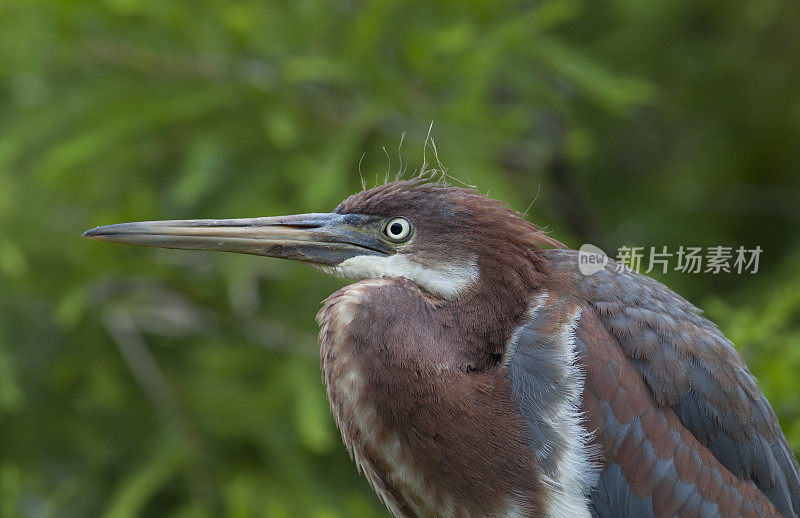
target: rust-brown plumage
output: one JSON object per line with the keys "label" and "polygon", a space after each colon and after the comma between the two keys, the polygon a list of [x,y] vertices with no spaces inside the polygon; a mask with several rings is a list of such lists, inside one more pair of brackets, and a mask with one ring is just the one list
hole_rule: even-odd
{"label": "rust-brown plumage", "polygon": [[152,246],[224,250],[301,260],[330,273],[362,279],[327,298],[317,318],[320,325],[321,365],[332,412],[352,457],[390,510],[397,516],[794,516],[800,511],[800,469],[763,394],[729,341],[689,303],[653,280],[634,273],[613,271],[613,263],[593,277],[579,274],[575,255],[505,206],[472,190],[414,180],[393,182],[349,197],[332,213],[243,220],[204,220],[113,225],[89,231],[87,237]]}

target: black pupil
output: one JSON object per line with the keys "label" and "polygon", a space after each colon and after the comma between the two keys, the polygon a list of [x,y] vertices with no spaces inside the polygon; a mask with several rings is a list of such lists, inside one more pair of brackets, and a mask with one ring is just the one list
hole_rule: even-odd
{"label": "black pupil", "polygon": [[396,236],[401,234],[403,230],[403,227],[401,223],[396,222],[390,225],[390,232],[391,234]]}

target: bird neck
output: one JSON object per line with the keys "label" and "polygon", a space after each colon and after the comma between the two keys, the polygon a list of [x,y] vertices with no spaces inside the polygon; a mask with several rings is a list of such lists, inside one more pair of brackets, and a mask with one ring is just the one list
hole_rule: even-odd
{"label": "bird neck", "polygon": [[465,334],[468,349],[464,351],[471,358],[476,368],[486,368],[497,364],[501,359],[506,346],[514,331],[522,322],[532,299],[541,292],[546,275],[546,261],[540,249],[524,248],[512,254],[502,253],[485,256],[478,262],[481,274],[474,287],[461,298],[446,302],[441,309],[450,316]]}

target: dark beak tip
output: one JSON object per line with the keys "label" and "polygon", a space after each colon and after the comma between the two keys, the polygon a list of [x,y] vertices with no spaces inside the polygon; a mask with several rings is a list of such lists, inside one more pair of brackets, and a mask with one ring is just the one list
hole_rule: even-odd
{"label": "dark beak tip", "polygon": [[95,239],[99,234],[98,229],[99,231],[100,227],[97,227],[86,231],[80,236],[84,238]]}
{"label": "dark beak tip", "polygon": [[82,238],[86,238],[94,240],[99,240],[101,241],[106,240],[107,237],[112,234],[107,227],[100,226],[93,228],[86,231],[81,235]]}

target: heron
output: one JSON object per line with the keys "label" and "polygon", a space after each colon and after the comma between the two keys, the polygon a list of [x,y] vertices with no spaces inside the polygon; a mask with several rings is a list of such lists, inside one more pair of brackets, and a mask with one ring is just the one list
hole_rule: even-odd
{"label": "heron", "polygon": [[496,517],[796,516],[800,510],[800,469],[772,408],[730,340],[693,305],[654,279],[609,263],[591,276],[580,273],[576,252],[565,247],[508,206],[475,190],[416,177],[365,189],[345,199],[332,212],[240,219],[152,221],[109,225],[87,231],[83,236],[97,240],[167,248],[226,251],[296,260],[327,273],[357,281],[328,296],[318,314],[321,368],[332,415],[352,459],[385,506],[397,517],[491,516]]}

